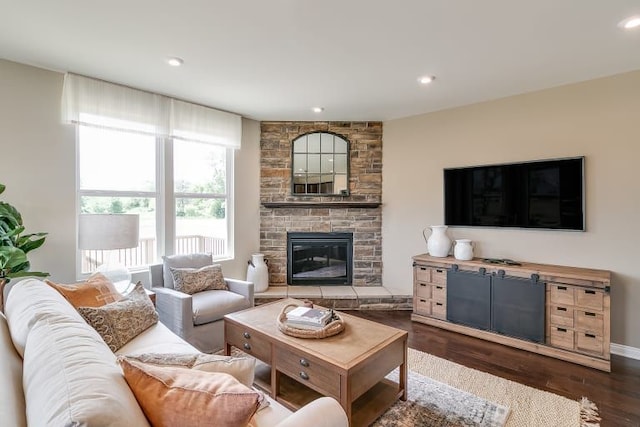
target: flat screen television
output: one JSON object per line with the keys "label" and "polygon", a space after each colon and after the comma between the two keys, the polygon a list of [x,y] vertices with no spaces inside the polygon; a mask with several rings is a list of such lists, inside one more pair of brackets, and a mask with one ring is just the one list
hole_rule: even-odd
{"label": "flat screen television", "polygon": [[584,157],[577,157],[516,163],[444,169],[445,224],[451,226],[513,227],[524,228],[570,230],[585,230],[584,200]]}

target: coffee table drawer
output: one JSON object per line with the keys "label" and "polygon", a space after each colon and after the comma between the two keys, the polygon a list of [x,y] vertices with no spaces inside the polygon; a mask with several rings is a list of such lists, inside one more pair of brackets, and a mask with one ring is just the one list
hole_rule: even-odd
{"label": "coffee table drawer", "polygon": [[340,398],[340,375],[328,364],[321,362],[302,353],[288,351],[285,349],[276,349],[275,362],[275,369],[289,376],[299,382],[306,385],[324,395],[334,397],[339,400]]}
{"label": "coffee table drawer", "polygon": [[259,334],[250,329],[227,323],[225,323],[225,338],[228,343],[238,348],[244,352],[250,354],[268,364],[271,364],[271,347],[269,342]]}

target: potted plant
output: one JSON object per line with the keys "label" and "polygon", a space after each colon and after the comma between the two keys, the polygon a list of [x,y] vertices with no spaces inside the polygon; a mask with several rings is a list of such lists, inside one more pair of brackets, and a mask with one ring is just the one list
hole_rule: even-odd
{"label": "potted plant", "polygon": [[[11,279],[28,276],[45,277],[49,275],[49,273],[29,271],[30,265],[26,254],[31,251],[40,247],[44,243],[47,233],[41,233],[23,234],[25,230],[21,215],[13,206],[7,203],[0,201],[0,311],[3,311],[3,295],[4,287]],[[0,195],[4,192],[6,186],[0,183]]]}

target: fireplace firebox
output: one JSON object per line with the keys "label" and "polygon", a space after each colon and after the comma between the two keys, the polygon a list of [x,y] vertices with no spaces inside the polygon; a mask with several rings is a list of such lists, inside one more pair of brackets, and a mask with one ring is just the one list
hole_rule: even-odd
{"label": "fireplace firebox", "polygon": [[291,285],[351,285],[353,274],[353,233],[339,232],[318,233],[314,232],[287,232],[287,283]]}

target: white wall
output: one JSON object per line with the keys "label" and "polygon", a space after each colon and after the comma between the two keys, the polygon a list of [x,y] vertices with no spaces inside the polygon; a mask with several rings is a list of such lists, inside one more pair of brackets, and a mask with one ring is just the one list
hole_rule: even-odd
{"label": "white wall", "polygon": [[[0,198],[14,205],[22,214],[28,232],[45,231],[49,233],[47,240],[41,248],[29,254],[33,270],[50,272],[52,280],[63,282],[75,282],[76,207],[75,182],[75,131],[73,126],[60,124],[60,103],[63,80],[63,74],[11,62],[0,59],[0,181],[8,186]],[[243,119],[243,132],[242,149],[235,154],[235,260],[223,262],[223,271],[228,277],[245,278],[247,261],[251,253],[259,249],[259,122]],[[147,273],[134,275],[135,280],[147,281]]]}
{"label": "white wall", "polygon": [[640,238],[640,180],[637,173],[640,163],[640,71],[508,98],[384,123],[383,164],[383,282],[386,287],[399,289],[399,293],[411,292],[412,280],[411,256],[427,251],[421,232],[426,226],[443,224],[443,168],[575,156],[586,156],[586,232],[571,232],[507,229],[463,228],[448,229],[451,238],[469,238],[477,242],[476,256],[509,258],[525,261],[612,270],[612,342],[640,348],[640,269],[638,265]]}

